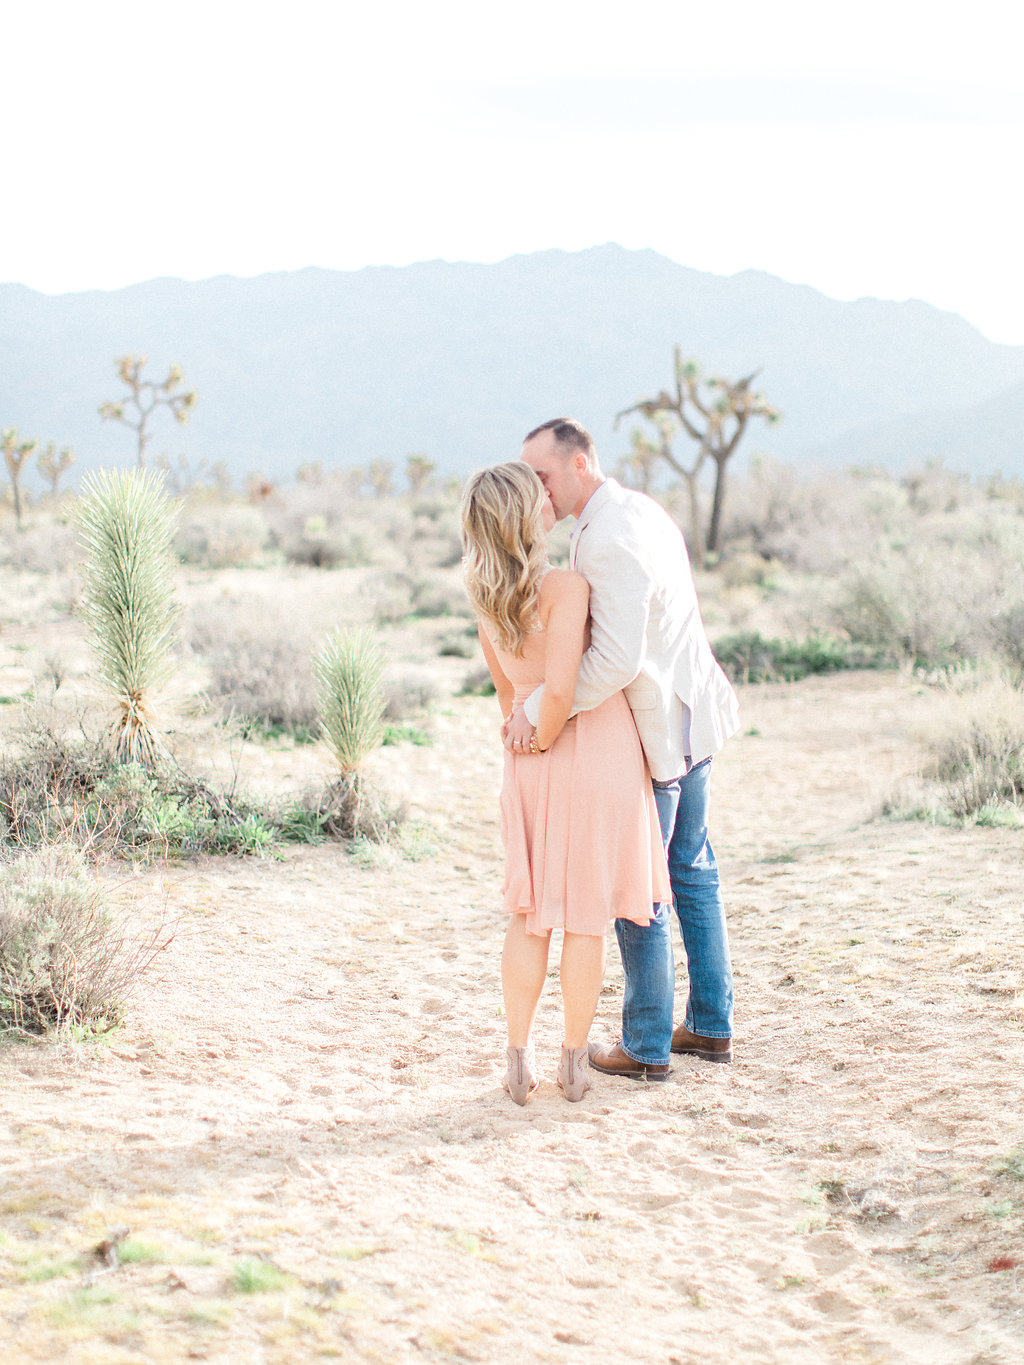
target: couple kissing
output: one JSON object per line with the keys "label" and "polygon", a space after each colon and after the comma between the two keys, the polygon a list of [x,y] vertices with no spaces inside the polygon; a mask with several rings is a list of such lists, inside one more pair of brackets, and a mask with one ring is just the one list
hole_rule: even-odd
{"label": "couple kissing", "polygon": [[[500,823],[506,856],[502,906],[508,917],[502,960],[502,985],[508,1034],[506,1090],[521,1105],[539,1084],[533,1026],[546,974],[551,931],[563,930],[560,971],[565,1030],[556,1078],[567,1100],[580,1101],[591,1085],[591,1072],[658,1083],[668,1078],[672,1052],[715,1062],[732,1061],[733,988],[726,922],[708,823],[711,759],[738,727],[737,698],[707,643],[683,535],[658,502],[603,475],[590,433],[572,419],[557,417],[527,434],[520,460],[482,470],[467,483],[461,508],[466,588],[477,615],[480,640],[501,708],[505,757]],[[625,977],[621,1037],[607,1046],[588,1040],[604,975],[606,932],[614,921]],[[678,918],[689,975],[683,1022],[674,1027],[673,911]],[[556,520],[575,517],[567,571],[549,565],[545,541]]]}

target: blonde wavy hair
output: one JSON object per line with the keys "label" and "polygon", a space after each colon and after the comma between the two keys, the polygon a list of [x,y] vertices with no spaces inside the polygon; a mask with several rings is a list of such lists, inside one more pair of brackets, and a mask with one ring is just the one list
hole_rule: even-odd
{"label": "blonde wavy hair", "polygon": [[461,512],[466,590],[477,613],[495,628],[499,644],[516,656],[521,656],[527,635],[538,625],[539,580],[547,564],[543,515],[546,493],[536,473],[524,462],[516,461],[493,466],[471,477],[462,495]]}

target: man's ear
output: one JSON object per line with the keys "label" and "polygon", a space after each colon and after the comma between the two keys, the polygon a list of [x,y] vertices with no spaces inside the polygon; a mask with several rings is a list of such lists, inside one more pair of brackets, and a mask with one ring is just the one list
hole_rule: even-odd
{"label": "man's ear", "polygon": [[573,463],[576,471],[580,476],[586,475],[589,467],[587,457],[584,452],[577,450],[574,455]]}

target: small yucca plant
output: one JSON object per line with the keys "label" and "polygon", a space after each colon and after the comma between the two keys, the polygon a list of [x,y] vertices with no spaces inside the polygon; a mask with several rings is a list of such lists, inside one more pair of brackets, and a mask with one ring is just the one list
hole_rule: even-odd
{"label": "small yucca plant", "polygon": [[90,630],[102,680],[115,693],[121,711],[111,730],[116,760],[152,768],[167,752],[152,706],[153,694],[170,672],[172,634],[177,612],[173,599],[173,537],[175,514],[157,476],[134,470],[130,471],[99,471],[84,479],[79,520],[86,557],[86,589],[83,615]]}
{"label": "small yucca plant", "polygon": [[385,660],[370,631],[339,629],[326,639],[313,660],[321,731],[337,762],[343,779],[354,789],[358,787],[359,770],[366,757],[380,744],[383,734],[384,699],[382,681]]}

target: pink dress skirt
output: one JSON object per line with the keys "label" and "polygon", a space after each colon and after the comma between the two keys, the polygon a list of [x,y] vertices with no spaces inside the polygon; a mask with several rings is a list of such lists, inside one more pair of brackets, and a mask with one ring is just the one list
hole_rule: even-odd
{"label": "pink dress skirt", "polygon": [[[623,692],[616,693],[595,709],[570,718],[550,749],[540,755],[506,753],[501,800],[501,826],[506,855],[503,909],[526,916],[526,931],[540,936],[558,926],[577,934],[603,936],[614,919],[623,918],[644,926],[650,922],[654,903],[672,900],[665,853],[650,777],[632,714]],[[525,699],[543,679],[536,675],[536,655],[544,634],[540,631],[529,639],[524,659],[498,651],[502,668],[515,684],[517,703]]]}

